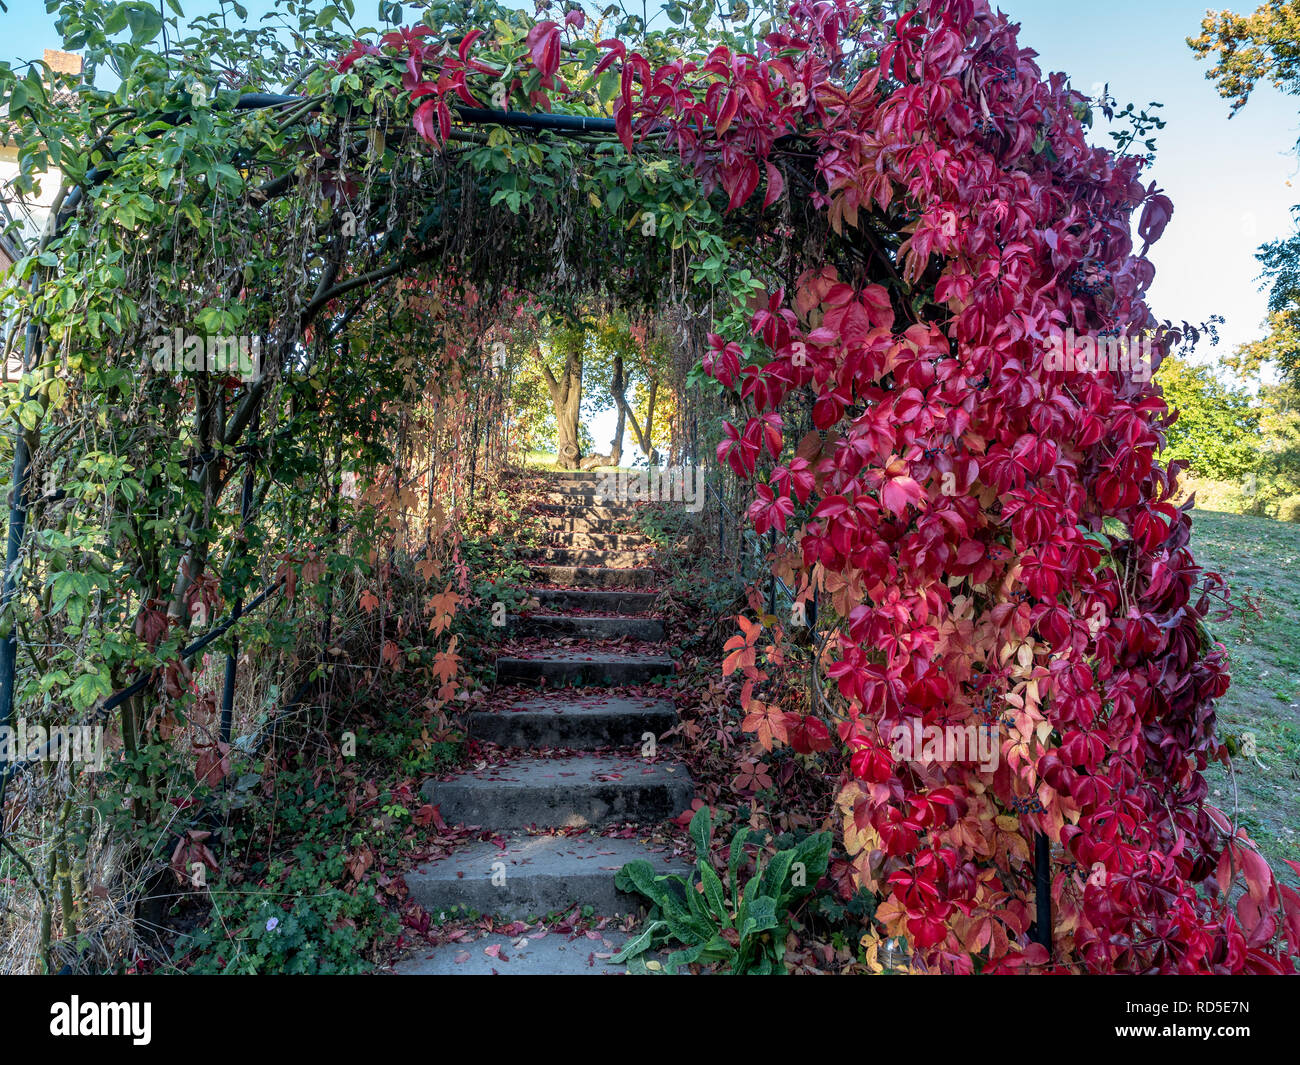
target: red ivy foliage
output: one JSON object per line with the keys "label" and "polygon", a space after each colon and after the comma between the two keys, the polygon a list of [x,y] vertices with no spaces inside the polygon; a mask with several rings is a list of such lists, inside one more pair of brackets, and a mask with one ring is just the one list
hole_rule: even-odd
{"label": "red ivy foliage", "polygon": [[[754,412],[718,446],[718,458],[756,486],[750,521],[790,533],[801,553],[801,586],[823,589],[842,622],[828,672],[850,710],[836,725],[853,767],[839,798],[855,881],[882,896],[875,919],[934,969],[1008,971],[1034,967],[1137,972],[1286,972],[1300,949],[1300,895],[1278,884],[1247,838],[1205,802],[1207,762],[1224,754],[1214,735],[1214,702],[1229,686],[1222,648],[1211,643],[1204,624],[1223,583],[1192,560],[1188,508],[1172,504],[1179,468],[1158,461],[1170,413],[1150,375],[1050,368],[1045,353],[1068,335],[1149,337],[1156,362],[1178,335],[1153,319],[1144,298],[1155,272],[1144,254],[1172,216],[1170,199],[1139,180],[1142,162],[1088,145],[1080,116],[1086,101],[1059,74],[1044,78],[1008,21],[981,0],[924,0],[880,35],[849,0],[799,1],[755,55],[717,47],[702,64],[683,60],[657,68],[612,40],[600,65],[622,70],[614,120],[629,151],[646,131],[663,132],[708,190],[721,188],[734,209],[762,190],[765,207],[783,196],[782,137],[816,154],[813,202],[847,240],[879,220],[905,237],[893,258],[876,252],[876,284],[849,284],[830,265],[803,275],[792,294],[776,291],[750,322],[761,356],[716,336],[704,367]],[[466,87],[473,34],[453,56],[438,50],[432,81],[420,39],[384,43],[409,50],[416,128],[428,139],[446,139],[448,94],[474,102]],[[999,739],[998,764],[897,758],[889,737],[915,723],[988,727]],[[1031,836],[1043,831],[1054,845],[1052,954],[1031,943]],[[541,21],[527,37],[530,61],[561,94],[559,26]],[[821,439],[788,447],[781,406],[807,395]],[[825,726],[815,717],[783,730],[801,751],[823,748]],[[846,48],[866,45],[879,61],[845,85]],[[751,652],[733,662],[751,682],[762,677]]]}

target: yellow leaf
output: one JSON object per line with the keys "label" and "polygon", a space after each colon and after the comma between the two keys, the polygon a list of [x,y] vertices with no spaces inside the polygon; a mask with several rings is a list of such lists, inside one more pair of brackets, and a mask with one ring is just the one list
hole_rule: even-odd
{"label": "yellow leaf", "polygon": [[1033,658],[1032,649],[1029,643],[1022,643],[1017,652],[1017,661],[1020,667],[1027,670],[1031,668]]}
{"label": "yellow leaf", "polygon": [[865,952],[864,962],[870,972],[874,974],[884,973],[884,966],[878,962],[878,954],[881,943],[878,938],[870,932],[861,937],[860,944]]}

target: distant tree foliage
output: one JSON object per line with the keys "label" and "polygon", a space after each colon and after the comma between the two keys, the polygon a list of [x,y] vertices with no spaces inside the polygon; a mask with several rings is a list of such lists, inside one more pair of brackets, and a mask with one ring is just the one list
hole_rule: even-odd
{"label": "distant tree foliage", "polygon": [[1269,0],[1250,15],[1238,15],[1228,11],[1208,12],[1202,20],[1201,34],[1187,42],[1200,58],[1214,57],[1218,60],[1207,72],[1207,78],[1215,82],[1222,97],[1230,100],[1233,114],[1245,105],[1259,81],[1268,81],[1286,94],[1300,93],[1300,3],[1295,0]]}
{"label": "distant tree foliage", "polygon": [[1253,406],[1251,396],[1243,389],[1230,388],[1221,383],[1210,366],[1195,366],[1181,359],[1172,357],[1163,361],[1157,375],[1167,402],[1178,411],[1177,421],[1168,429],[1166,459],[1185,459],[1194,475],[1219,480],[1236,480],[1255,470],[1259,463],[1259,410]]}
{"label": "distant tree foliage", "polygon": [[[1205,74],[1215,83],[1221,96],[1230,100],[1232,115],[1245,106],[1258,83],[1264,80],[1288,95],[1300,95],[1300,0],[1270,0],[1248,16],[1229,12],[1207,13],[1202,22],[1202,34],[1187,41],[1198,57],[1217,60]],[[1274,363],[1290,382],[1300,381],[1300,265],[1300,230],[1291,236],[1264,244],[1257,253],[1269,291],[1269,334],[1254,353]]]}

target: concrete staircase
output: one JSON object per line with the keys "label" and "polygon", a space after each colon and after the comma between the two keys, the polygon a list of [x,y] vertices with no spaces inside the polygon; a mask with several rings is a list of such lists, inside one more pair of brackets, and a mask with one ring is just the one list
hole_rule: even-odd
{"label": "concrete staircase", "polygon": [[[549,543],[536,551],[529,592],[540,608],[512,621],[512,635],[530,641],[525,651],[497,658],[497,684],[528,687],[504,709],[475,711],[467,722],[471,738],[510,749],[507,760],[424,785],[423,793],[447,822],[477,826],[500,834],[500,840],[471,844],[406,876],[412,898],[435,916],[457,907],[509,919],[528,919],[585,905],[604,917],[634,912],[639,903],[614,889],[614,875],[626,862],[639,857],[666,871],[684,871],[684,863],[644,840],[601,836],[602,827],[631,823],[650,826],[688,809],[694,790],[686,768],[659,751],[653,760],[641,756],[646,734],[658,737],[677,720],[671,700],[652,693],[609,690],[652,685],[672,673],[674,661],[664,654],[583,647],[582,641],[630,641],[653,645],[665,640],[661,621],[646,616],[655,602],[649,545],[634,529],[630,507],[598,497],[599,474],[550,474],[533,497]],[[518,941],[491,934],[483,939],[425,950],[395,968],[398,973],[580,973],[620,971],[607,963],[623,937],[605,937],[598,952],[578,941],[569,948],[554,935],[521,949]],[[496,963],[483,949],[497,944],[513,963]]]}

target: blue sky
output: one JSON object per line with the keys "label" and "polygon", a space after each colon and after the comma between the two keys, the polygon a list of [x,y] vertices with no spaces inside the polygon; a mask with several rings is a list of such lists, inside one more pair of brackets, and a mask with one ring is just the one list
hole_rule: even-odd
{"label": "blue sky", "polygon": [[[1001,8],[1023,25],[1021,42],[1037,51],[1041,68],[1068,72],[1075,86],[1087,92],[1105,82],[1119,103],[1160,101],[1167,126],[1157,134],[1157,159],[1149,175],[1172,197],[1176,213],[1162,238],[1150,251],[1157,270],[1149,301],[1157,317],[1198,322],[1215,313],[1223,315],[1222,346],[1229,348],[1259,336],[1267,302],[1259,287],[1255,250],[1261,242],[1291,233],[1290,207],[1300,201],[1300,169],[1293,148],[1300,130],[1300,97],[1286,97],[1265,85],[1256,90],[1249,104],[1229,121],[1227,104],[1203,75],[1209,63],[1196,59],[1184,39],[1198,34],[1205,0],[1095,0],[1090,3],[1064,3],[1057,0],[1005,0]],[[1244,12],[1254,10],[1260,0],[1217,0],[1215,7]]]}
{"label": "blue sky", "polygon": [[[1254,253],[1259,243],[1291,232],[1290,206],[1300,201],[1300,168],[1292,149],[1300,130],[1300,98],[1285,97],[1266,86],[1257,90],[1249,105],[1230,121],[1227,105],[1203,77],[1207,64],[1196,59],[1184,41],[1198,31],[1206,0],[1095,0],[1067,3],[1056,0],[1003,0],[1002,9],[1023,24],[1022,43],[1038,51],[1043,71],[1064,70],[1085,93],[1106,83],[1119,103],[1161,101],[1167,125],[1158,135],[1157,163],[1149,175],[1173,198],[1176,213],[1163,238],[1151,252],[1158,271],[1150,301],[1157,317],[1198,322],[1213,314],[1224,315],[1223,344],[1228,348],[1259,336],[1265,309]],[[0,15],[4,58],[21,61],[39,56],[44,47],[57,45],[51,17],[45,14],[43,0],[6,0],[10,12]],[[1255,7],[1259,0],[1215,0],[1241,12]],[[185,0],[186,9],[216,8],[215,0]],[[359,16],[369,14],[373,0],[358,0]],[[269,4],[252,0],[246,6],[263,11]]]}

